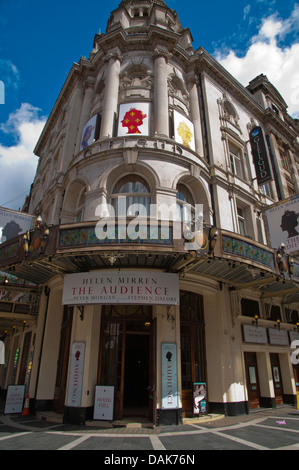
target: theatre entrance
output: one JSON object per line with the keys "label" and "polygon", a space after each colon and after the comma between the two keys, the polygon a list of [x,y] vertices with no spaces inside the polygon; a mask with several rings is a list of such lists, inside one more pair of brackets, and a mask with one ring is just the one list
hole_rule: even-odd
{"label": "theatre entrance", "polygon": [[114,386],[114,419],[121,419],[129,417],[139,418],[147,418],[154,422],[154,412],[156,399],[155,394],[156,364],[154,347],[156,322],[152,318],[152,306],[115,306],[103,306],[102,313],[101,343],[100,352],[98,385]]}

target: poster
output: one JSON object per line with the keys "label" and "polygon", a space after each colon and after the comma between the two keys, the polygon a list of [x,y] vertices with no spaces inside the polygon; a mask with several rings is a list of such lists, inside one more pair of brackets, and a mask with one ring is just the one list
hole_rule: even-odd
{"label": "poster", "polygon": [[118,137],[133,135],[144,135],[149,136],[149,124],[150,120],[149,111],[149,103],[140,102],[132,103],[121,104],[119,110],[118,133]]}
{"label": "poster", "polygon": [[193,414],[196,415],[206,414],[207,412],[207,390],[206,383],[204,382],[196,382],[198,383],[193,383]]}
{"label": "poster", "polygon": [[81,142],[80,151],[86,148],[91,145],[94,141],[98,139],[99,135],[99,129],[98,122],[99,124],[98,114],[96,114],[86,123],[83,129],[82,134]]}
{"label": "poster", "polygon": [[178,409],[178,392],[177,369],[177,347],[176,343],[162,343],[162,409]]}
{"label": "poster", "polygon": [[72,346],[71,357],[71,362],[69,379],[68,392],[67,406],[74,407],[80,407],[81,405],[82,388],[83,372],[84,367],[85,347],[85,342],[74,342]]}
{"label": "poster", "polygon": [[15,414],[22,413],[25,394],[25,385],[10,385],[7,389],[7,394],[6,398],[4,414]]}
{"label": "poster", "polygon": [[94,413],[93,420],[106,420],[113,421],[114,394],[114,386],[96,386],[95,394],[94,409]]}
{"label": "poster", "polygon": [[190,120],[181,114],[174,110],[174,126],[175,138],[176,142],[189,148],[195,152],[194,124]]}
{"label": "poster", "polygon": [[281,203],[273,205],[269,209],[265,210],[265,216],[266,214],[272,249],[278,249],[282,242],[285,246],[285,251],[288,253],[293,253],[299,250],[299,196],[295,196]]}
{"label": "poster", "polygon": [[26,232],[30,230],[34,227],[35,223],[35,217],[28,215],[28,214],[0,207],[0,243],[4,243],[6,241]]}

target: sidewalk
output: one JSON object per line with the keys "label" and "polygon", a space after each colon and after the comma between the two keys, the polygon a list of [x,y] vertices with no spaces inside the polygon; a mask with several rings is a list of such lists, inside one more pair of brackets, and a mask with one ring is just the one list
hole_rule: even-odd
{"label": "sidewalk", "polygon": [[85,423],[85,425],[74,425],[63,422],[63,416],[56,413],[50,412],[37,413],[36,415],[24,416],[20,415],[4,415],[0,405],[0,422],[13,426],[30,430],[41,430],[47,428],[65,430],[77,432],[103,432],[109,434],[123,434],[127,433],[132,434],[160,434],[166,432],[172,433],[181,432],[190,428],[190,426],[201,427],[208,429],[232,426],[243,423],[248,423],[257,419],[290,414],[299,417],[299,411],[295,406],[287,405],[281,405],[273,409],[267,409],[263,408],[252,411],[249,415],[231,416],[226,416],[218,414],[211,414],[197,418],[187,418],[183,420],[183,424],[170,426],[162,426],[156,427],[146,419],[142,420],[135,418],[109,422],[92,420]]}

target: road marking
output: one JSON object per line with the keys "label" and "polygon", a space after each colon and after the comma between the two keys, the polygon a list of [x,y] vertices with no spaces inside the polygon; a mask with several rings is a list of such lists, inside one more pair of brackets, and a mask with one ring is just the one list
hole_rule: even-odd
{"label": "road marking", "polygon": [[151,443],[153,447],[153,450],[166,450],[166,449],[160,440],[157,436],[149,436]]}
{"label": "road marking", "polygon": [[256,424],[253,426],[260,427],[261,427],[265,429],[272,429],[282,431],[286,431],[295,433],[299,433],[299,430],[290,429],[290,428],[284,426],[286,425],[280,426],[274,426],[258,424]]}
{"label": "road marking", "polygon": [[32,434],[31,432],[24,432],[20,433],[14,434],[16,433],[14,433],[7,436],[1,437],[0,436],[0,441],[6,440],[8,439],[15,438],[20,436]]}
{"label": "road marking", "polygon": [[90,437],[89,435],[84,435],[68,444],[58,449],[59,450],[71,450],[75,447],[79,445]]}
{"label": "road marking", "polygon": [[241,444],[242,444],[248,447],[251,447],[257,450],[269,450],[269,448],[254,443],[243,439],[232,436],[229,435],[222,432],[214,431],[210,431],[211,433],[221,437],[223,437],[238,443]]}

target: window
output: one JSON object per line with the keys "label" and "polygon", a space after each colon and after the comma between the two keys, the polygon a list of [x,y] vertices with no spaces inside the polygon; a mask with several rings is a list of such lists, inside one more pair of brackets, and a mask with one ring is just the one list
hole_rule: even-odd
{"label": "window", "polygon": [[191,216],[192,218],[192,213],[194,213],[194,200],[192,195],[188,188],[183,184],[178,184],[177,187],[177,192],[176,196],[177,200],[177,208],[179,213],[179,217],[181,221],[185,220],[185,221],[190,219],[190,215],[188,219],[188,210],[190,210],[190,205],[191,207]]}
{"label": "window", "polygon": [[229,143],[229,150],[231,169],[232,173],[237,176],[241,178],[243,178],[243,174],[241,156],[241,150],[234,146],[233,144]]}
{"label": "window", "polygon": [[263,194],[264,194],[269,197],[272,197],[271,193],[271,189],[269,183],[265,183],[267,184],[262,185],[260,188]]}
{"label": "window", "polygon": [[242,236],[246,236],[246,229],[245,220],[244,211],[242,208],[238,207],[237,208],[237,212],[238,222],[239,232]]}
{"label": "window", "polygon": [[253,318],[257,315],[260,319],[259,302],[251,299],[243,298],[241,300],[241,305],[242,315],[244,316],[253,317]]}
{"label": "window", "polygon": [[78,223],[83,221],[84,212],[85,200],[85,187],[84,189],[81,193],[80,197],[79,197],[77,205],[76,210],[74,221]]}
{"label": "window", "polygon": [[[141,177],[137,175],[129,175],[120,179],[116,184],[113,190],[112,199],[112,204],[117,215],[126,213],[127,216],[150,215],[151,191],[147,182]],[[126,206],[122,207],[122,202],[117,198],[121,196],[126,197]],[[134,207],[132,206],[139,203],[140,207]],[[141,214],[139,209],[143,210]]]}

